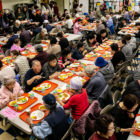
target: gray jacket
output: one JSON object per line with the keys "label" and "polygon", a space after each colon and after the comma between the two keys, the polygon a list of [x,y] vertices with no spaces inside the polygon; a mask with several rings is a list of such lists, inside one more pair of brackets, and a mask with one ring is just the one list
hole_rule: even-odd
{"label": "gray jacket", "polygon": [[104,67],[100,68],[99,71],[100,72],[104,75],[105,80],[108,81],[114,76],[114,68],[112,63],[110,62],[112,61],[108,61],[108,64]]}

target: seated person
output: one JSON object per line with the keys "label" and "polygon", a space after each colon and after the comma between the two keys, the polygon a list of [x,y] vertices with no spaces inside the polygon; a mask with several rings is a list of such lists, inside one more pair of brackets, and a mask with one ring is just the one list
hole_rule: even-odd
{"label": "seated person", "polygon": [[106,41],[108,40],[107,37],[107,33],[106,29],[103,29],[99,32],[101,33],[97,35],[97,42],[101,44]]}
{"label": "seated person", "polygon": [[22,55],[20,55],[20,53],[18,51],[14,50],[11,52],[11,56],[14,61],[14,65],[16,73],[18,73],[20,76],[21,84],[24,85],[24,78],[26,73],[30,68],[27,57]]}
{"label": "seated person", "polygon": [[80,34],[81,35],[80,29],[81,25],[81,19],[79,19],[74,23],[73,30],[74,34]]}
{"label": "seated person", "polygon": [[46,49],[47,54],[53,54],[57,56],[59,59],[61,52],[61,48],[59,44],[57,43],[57,39],[54,37],[52,37],[50,41],[50,45],[48,46],[47,51]]}
{"label": "seated person", "polygon": [[48,34],[46,29],[43,28],[40,33],[38,33],[35,37],[34,42],[35,44],[39,44],[43,41],[48,39],[47,33]]}
{"label": "seated person", "polygon": [[102,114],[104,115],[101,115],[97,118],[96,118],[94,126],[95,133],[91,136],[89,140],[117,140],[114,134],[115,130],[114,118],[110,115],[106,114]]}
{"label": "seated person", "polygon": [[36,60],[40,61],[42,68],[43,66],[47,61],[48,59],[48,53],[47,55],[46,51],[43,51],[43,47],[41,45],[37,45],[35,48],[37,55],[33,58],[32,59],[28,58],[28,59],[31,65],[32,61]]}
{"label": "seated person", "polygon": [[96,34],[94,33],[90,33],[87,37],[87,44],[85,45],[85,49],[89,52],[94,50],[96,46]]}
{"label": "seated person", "polygon": [[120,49],[125,56],[126,60],[127,60],[131,59],[133,51],[132,52],[132,48],[133,47],[129,46],[129,43],[128,45],[125,39],[122,39],[118,41],[118,45]]}
{"label": "seated person", "polygon": [[21,29],[21,21],[17,20],[16,20],[14,25],[13,28],[14,33],[15,32],[19,32]]}
{"label": "seated person", "polygon": [[110,30],[111,34],[114,34],[114,26],[113,21],[110,15],[106,15],[107,23],[106,21],[107,26]]}
{"label": "seated person", "polygon": [[26,48],[21,48],[20,46],[21,44],[20,39],[15,39],[13,43],[14,43],[11,47],[10,51],[16,50],[19,51],[24,51],[25,49]]}
{"label": "seated person", "polygon": [[27,120],[30,125],[30,126],[32,129],[33,133],[37,138],[41,139],[45,139],[47,137],[48,140],[61,140],[61,139],[66,132],[69,127],[67,120],[67,118],[63,109],[56,101],[56,100],[53,94],[50,94],[46,95],[42,98],[43,102],[44,105],[47,110],[49,110],[49,113],[44,119],[41,123],[40,125],[34,125],[32,119],[29,119]]}
{"label": "seated person", "polygon": [[133,52],[136,48],[136,41],[135,37],[131,37],[131,36],[132,35],[128,34],[124,36],[124,38],[126,41],[126,46],[133,48],[132,49]]}
{"label": "seated person", "polygon": [[120,51],[119,50],[118,45],[116,43],[112,43],[114,44],[111,44],[111,50],[113,51],[111,51],[113,55],[112,59],[111,60],[112,63],[113,65],[115,69],[117,65],[125,61],[125,57],[123,53]]}
{"label": "seated person", "polygon": [[2,83],[3,79],[5,76],[5,75],[9,77],[12,77],[14,80],[15,76],[15,73],[13,69],[11,68],[13,67],[3,65],[2,61],[0,59],[0,83]]}
{"label": "seated person", "polygon": [[72,29],[73,23],[72,18],[71,20],[69,15],[66,16],[66,21],[65,25],[66,29]]}
{"label": "seated person", "polygon": [[32,63],[32,68],[28,70],[26,74],[25,75],[24,84],[26,93],[27,92],[28,92],[32,90],[33,88],[34,87],[35,87],[41,83],[45,80],[42,76],[43,74],[42,73],[42,69],[40,61],[36,60],[35,59]]}
{"label": "seated person", "polygon": [[63,106],[65,110],[71,109],[72,111],[71,110],[72,114],[72,118],[77,120],[78,119],[80,118],[88,107],[89,106],[87,94],[85,89],[82,88],[82,83],[80,77],[73,77],[70,82],[70,91],[73,95],[65,105]]}
{"label": "seated person", "polygon": [[117,31],[118,31],[122,30],[120,29],[126,26],[127,25],[126,20],[125,18],[122,18],[120,24],[119,22]]}
{"label": "seated person", "polygon": [[70,49],[66,49],[62,52],[62,56],[59,58],[58,62],[59,66],[63,69],[67,67],[69,65],[75,61],[71,56],[72,55],[72,51]]}
{"label": "seated person", "polygon": [[121,101],[114,106],[109,112],[109,114],[110,114],[114,117],[115,121],[115,126],[116,124],[118,133],[115,134],[117,139],[118,140],[126,140],[129,134],[129,132],[133,132],[135,129],[136,128],[132,128],[132,127],[134,120],[135,114],[134,116],[134,111],[137,109],[138,105],[139,102],[137,97],[136,96],[132,94],[127,94],[129,95],[124,96],[122,100],[123,101]]}
{"label": "seated person", "polygon": [[139,42],[140,42],[140,22],[136,23],[135,25],[138,30],[138,31],[139,32],[135,33],[136,41]]}
{"label": "seated person", "polygon": [[43,75],[44,75],[46,79],[52,79],[56,77],[60,74],[61,69],[58,64],[57,61],[57,57],[56,56],[52,54],[53,55],[49,55],[48,58],[48,62],[45,63],[43,67]]}
{"label": "seated person", "polygon": [[84,58],[84,56],[87,52],[87,50],[84,50],[84,46],[83,43],[80,42],[80,44],[79,42],[76,49],[75,47],[72,55],[72,58],[78,60]]}
{"label": "seated person", "polygon": [[7,105],[7,104],[10,100],[14,100],[18,97],[22,95],[24,92],[21,88],[19,84],[17,83],[13,77],[5,76],[3,79],[1,88],[0,89],[0,109],[1,109]]}
{"label": "seated person", "polygon": [[135,80],[131,82],[127,85],[127,86],[124,93],[123,92],[123,96],[124,96],[131,93],[132,94],[136,95],[139,99],[140,101],[140,80]]}
{"label": "seated person", "polygon": [[104,24],[100,23],[102,22],[98,20],[96,22],[96,34],[99,34],[102,29],[106,29],[105,28]]}
{"label": "seated person", "polygon": [[56,25],[56,27],[51,30],[50,35],[55,35],[56,36],[60,31],[63,35],[64,33],[60,25]]}
{"label": "seated person", "polygon": [[105,80],[103,75],[101,74],[103,73],[97,72],[97,74],[94,70],[94,66],[90,66],[92,65],[88,66],[87,66],[85,70],[86,76],[87,76],[91,79],[87,82],[86,89],[87,93],[89,98],[93,100],[97,100],[101,94],[104,90],[107,84]]}
{"label": "seated person", "polygon": [[111,62],[109,60],[107,63],[106,59],[105,61],[103,57],[97,57],[96,62],[95,60],[95,65],[99,67],[99,72],[101,72],[104,76],[104,77],[107,82],[111,79],[112,79],[112,78],[114,75],[114,68]]}
{"label": "seated person", "polygon": [[45,29],[46,27],[47,32],[50,32],[51,31],[53,27],[50,25],[49,26],[49,21],[48,20],[44,20],[43,25]]}
{"label": "seated person", "polygon": [[61,46],[61,50],[65,50],[64,49],[69,47],[69,43],[68,39],[64,37],[62,32],[59,32],[57,35],[57,36],[59,40],[59,45]]}

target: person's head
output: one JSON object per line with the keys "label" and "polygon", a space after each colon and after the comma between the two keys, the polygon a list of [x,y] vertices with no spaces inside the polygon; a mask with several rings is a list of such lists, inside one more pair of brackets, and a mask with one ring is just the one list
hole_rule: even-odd
{"label": "person's head", "polygon": [[98,19],[96,22],[96,27],[98,27],[100,25],[100,21]]}
{"label": "person's head", "polygon": [[118,42],[118,47],[121,48],[125,46],[126,44],[126,40],[124,39],[120,39]]}
{"label": "person's head", "polygon": [[88,21],[90,17],[89,18],[89,14],[88,16],[87,14],[85,19]]}
{"label": "person's head", "polygon": [[20,52],[16,50],[12,50],[14,51],[11,51],[11,55],[12,59],[16,59],[17,56],[20,55]]}
{"label": "person's head", "polygon": [[133,12],[131,11],[129,11],[129,15],[132,16],[133,14]]}
{"label": "person's head", "polygon": [[72,53],[70,49],[65,49],[62,53],[62,57],[67,59],[71,59],[71,57]]}
{"label": "person's head", "polygon": [[128,94],[124,96],[122,100],[124,106],[127,112],[131,112],[130,113],[135,111],[138,106],[139,100],[134,94]]}
{"label": "person's head", "polygon": [[3,64],[1,60],[0,61],[0,70],[3,66]]}
{"label": "person's head", "polygon": [[124,18],[120,21],[125,25],[126,23],[126,19]]}
{"label": "person's head", "polygon": [[76,21],[80,24],[82,21],[83,20],[79,19]]}
{"label": "person's head", "polygon": [[70,81],[70,87],[71,91],[73,94],[76,93],[81,93],[82,87],[83,85],[81,80],[80,77],[76,76],[77,77],[73,77]]}
{"label": "person's head", "polygon": [[106,15],[106,18],[107,20],[110,19],[110,15]]}
{"label": "person's head", "polygon": [[109,7],[109,12],[112,12],[112,7]]}
{"label": "person's head", "polygon": [[33,71],[37,74],[40,73],[42,68],[41,65],[40,61],[36,60],[32,61],[32,67]]}
{"label": "person's head", "polygon": [[16,38],[18,39],[16,39],[12,42],[18,46],[22,45],[21,44],[20,39]]}
{"label": "person's head", "polygon": [[15,26],[18,27],[22,24],[21,23],[20,20],[16,20],[15,22]]}
{"label": "person's head", "polygon": [[32,10],[32,13],[35,17],[36,15],[36,10],[34,10],[36,9]]}
{"label": "person's head", "polygon": [[25,12],[27,11],[27,7],[25,5],[23,8],[24,13]]}
{"label": "person's head", "polygon": [[43,47],[41,45],[37,45],[35,48],[36,52],[39,53],[43,52]]}
{"label": "person's head", "polygon": [[95,73],[96,74],[94,70],[95,69],[93,65],[88,65],[87,67],[86,65],[85,72],[88,77],[92,77]]}
{"label": "person's head", "polygon": [[119,49],[118,48],[118,44],[116,43],[112,43],[111,46],[110,45],[113,55],[116,51],[117,53]]}
{"label": "person's head", "polygon": [[48,15],[49,14],[49,10],[46,10],[44,13],[44,15]]}
{"label": "person's head", "polygon": [[135,25],[138,29],[139,31],[140,29],[140,22],[137,22]]}
{"label": "person's head", "polygon": [[57,44],[57,40],[56,37],[52,37],[50,41],[50,44],[53,45]]}
{"label": "person's head", "polygon": [[83,7],[83,4],[80,4],[80,7]]}
{"label": "person's head", "polygon": [[95,60],[95,65],[101,68],[106,66],[108,63],[106,60],[105,61],[103,57],[97,57],[96,62]]}
{"label": "person's head", "polygon": [[97,134],[98,134],[103,137],[108,138],[112,137],[112,136],[114,133],[115,132],[114,119],[111,115],[105,114],[101,115],[95,120],[94,128]]}
{"label": "person's head", "polygon": [[93,34],[89,34],[87,38],[89,40],[87,40],[91,45],[93,43],[96,38],[96,34],[95,33]]}
{"label": "person's head", "polygon": [[41,31],[41,36],[44,37],[47,35],[47,31],[44,27]]}
{"label": "person's head", "polygon": [[15,82],[16,82],[14,78],[12,77],[7,77],[7,76],[3,78],[2,84],[7,88],[12,91],[13,90],[15,86]]}
{"label": "person's head", "polygon": [[83,50],[84,52],[84,46],[82,42],[80,42],[79,44],[78,42],[77,49],[82,52]]}
{"label": "person's head", "polygon": [[67,20],[71,18],[70,17],[68,14],[66,17]]}
{"label": "person's head", "polygon": [[127,42],[131,40],[131,35],[129,34],[125,35],[124,37],[126,41]]}
{"label": "person's head", "polygon": [[63,33],[61,32],[60,31],[57,35],[57,36],[59,39],[63,38]]}
{"label": "person's head", "polygon": [[106,37],[107,33],[106,29],[102,29],[100,32],[101,37]]}
{"label": "person's head", "polygon": [[57,64],[57,57],[54,55],[52,54],[48,56],[48,62],[51,67],[55,67]]}
{"label": "person's head", "polygon": [[46,25],[50,24],[49,23],[49,21],[48,20],[44,20],[43,24]]}
{"label": "person's head", "polygon": [[64,9],[64,13],[67,14],[68,12],[68,10],[66,9]]}
{"label": "person's head", "polygon": [[54,95],[53,94],[50,94],[43,96],[42,101],[43,99],[43,103],[47,109],[51,112],[53,112],[56,108],[56,99]]}
{"label": "person's head", "polygon": [[19,13],[21,12],[21,8],[19,6],[17,9],[18,14]]}

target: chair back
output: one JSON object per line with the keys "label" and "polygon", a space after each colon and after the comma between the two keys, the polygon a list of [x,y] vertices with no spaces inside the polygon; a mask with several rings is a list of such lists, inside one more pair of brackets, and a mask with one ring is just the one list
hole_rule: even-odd
{"label": "chair back", "polygon": [[109,113],[109,112],[114,106],[111,104],[108,105],[101,110],[100,114],[104,114]]}
{"label": "chair back", "polygon": [[119,100],[121,97],[121,92],[118,90],[117,89],[113,95],[113,102],[115,106],[116,104]]}

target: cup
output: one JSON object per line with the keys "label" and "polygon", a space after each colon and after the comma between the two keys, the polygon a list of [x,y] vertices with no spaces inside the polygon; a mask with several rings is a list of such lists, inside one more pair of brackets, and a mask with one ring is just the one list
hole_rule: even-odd
{"label": "cup", "polygon": [[32,111],[28,108],[29,109],[26,109],[27,114],[30,115],[30,111]]}

